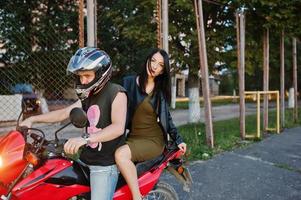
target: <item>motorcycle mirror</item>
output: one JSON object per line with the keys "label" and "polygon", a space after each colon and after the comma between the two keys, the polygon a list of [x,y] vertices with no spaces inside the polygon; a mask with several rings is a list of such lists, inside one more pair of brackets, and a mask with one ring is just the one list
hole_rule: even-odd
{"label": "motorcycle mirror", "polygon": [[86,126],[87,124],[87,116],[83,109],[79,108],[73,108],[70,113],[69,117],[71,122],[74,126],[78,128],[82,128]]}

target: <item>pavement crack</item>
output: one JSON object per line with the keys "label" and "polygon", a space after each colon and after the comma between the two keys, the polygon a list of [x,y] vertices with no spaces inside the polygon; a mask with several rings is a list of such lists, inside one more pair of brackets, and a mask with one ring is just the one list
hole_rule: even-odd
{"label": "pavement crack", "polygon": [[287,164],[283,163],[275,163],[263,160],[260,158],[248,155],[243,155],[236,153],[232,152],[230,153],[239,157],[248,159],[256,161],[272,166],[279,168],[284,169],[291,171],[293,171],[301,174],[301,169],[299,169],[292,167]]}
{"label": "pavement crack", "polygon": [[265,164],[274,166],[275,164],[275,163],[267,161],[265,161],[260,158],[248,155],[243,155],[232,152],[232,154],[233,154],[242,158],[250,159],[251,160],[258,161]]}

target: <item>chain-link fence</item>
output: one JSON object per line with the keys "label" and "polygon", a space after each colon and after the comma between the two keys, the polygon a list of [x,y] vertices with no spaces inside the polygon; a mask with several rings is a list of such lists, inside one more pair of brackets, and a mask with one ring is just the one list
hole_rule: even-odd
{"label": "chain-link fence", "polygon": [[78,26],[77,3],[75,0],[65,1],[36,1],[33,3],[18,0],[1,3],[0,16],[0,102],[0,122],[11,121],[15,121],[23,107],[27,116],[53,110],[71,104],[76,98],[72,89],[73,83],[66,73],[66,67],[71,56],[78,46]]}
{"label": "chain-link fence", "polygon": [[[15,121],[23,106],[29,115],[42,113],[68,105],[76,99],[72,86],[72,82],[66,74],[66,67],[70,57],[78,47],[78,0],[37,0],[33,1],[15,0],[13,1],[0,1],[0,106],[0,122],[7,121]],[[100,1],[98,5],[98,30],[97,35],[101,38],[98,42],[98,46],[107,51],[113,60],[114,74],[113,81],[118,82],[123,75],[139,71],[150,47],[155,45],[154,22],[153,10],[155,6],[155,1],[150,1],[146,4],[137,2],[134,12],[132,5],[126,6],[121,2]],[[179,74],[176,81],[177,88],[176,92],[178,97],[189,97],[188,93],[187,74]],[[174,42],[179,43],[175,36],[175,41],[171,41],[170,53],[173,58],[184,56],[182,50],[177,53]],[[170,28],[170,35],[176,29]],[[191,66],[195,66],[196,61],[192,61]],[[171,9],[170,16],[174,16]],[[210,83],[212,88],[216,85]],[[198,101],[198,93],[196,96],[196,101]],[[199,116],[193,116],[193,120]],[[173,63],[173,68],[177,65]],[[183,62],[179,60],[174,62]]]}

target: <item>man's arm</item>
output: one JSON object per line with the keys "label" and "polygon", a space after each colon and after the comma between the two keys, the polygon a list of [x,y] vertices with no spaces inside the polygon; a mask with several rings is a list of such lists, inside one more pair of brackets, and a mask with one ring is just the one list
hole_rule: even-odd
{"label": "man's arm", "polygon": [[91,143],[98,142],[104,142],[112,140],[118,137],[123,134],[124,134],[126,118],[127,106],[127,97],[125,93],[123,92],[119,92],[116,96],[112,104],[111,115],[111,117],[112,123],[108,126],[102,129],[99,133],[90,135],[90,141]]}
{"label": "man's arm", "polygon": [[[95,134],[90,135],[89,139],[91,143],[100,142],[104,142],[112,140],[118,137],[124,133],[126,119],[127,103],[127,97],[125,93],[123,92],[119,92],[116,96],[112,104],[111,115],[111,119],[112,123]],[[80,137],[75,137],[77,138],[72,138],[68,140],[64,147],[65,152],[69,154],[74,154],[78,152],[79,148],[87,143],[87,142],[84,138]]]}
{"label": "man's arm", "polygon": [[50,123],[63,121],[64,120],[68,118],[70,113],[73,108],[77,107],[81,107],[81,103],[79,99],[78,101],[69,106],[65,108],[49,112],[44,114],[33,116],[28,118],[22,122],[21,122],[20,126],[24,126],[31,127],[33,123],[40,122]]}

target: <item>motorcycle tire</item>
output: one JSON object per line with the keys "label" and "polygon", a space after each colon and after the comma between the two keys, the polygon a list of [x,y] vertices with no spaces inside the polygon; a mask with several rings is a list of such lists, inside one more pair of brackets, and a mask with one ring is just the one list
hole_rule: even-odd
{"label": "motorcycle tire", "polygon": [[70,200],[91,200],[90,193],[87,193],[80,195],[72,197],[73,198],[67,199]]}
{"label": "motorcycle tire", "polygon": [[149,192],[147,196],[144,197],[143,200],[179,200],[179,198],[175,190],[172,186],[167,183],[163,182],[159,182],[153,190]]}

